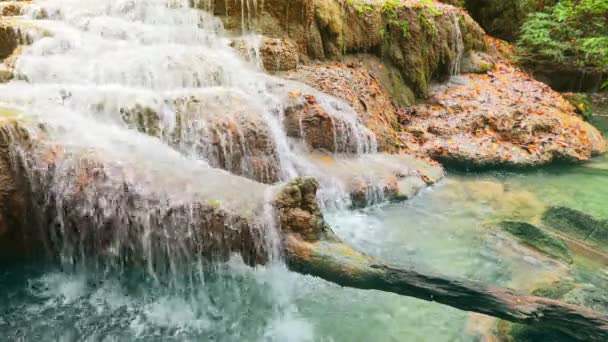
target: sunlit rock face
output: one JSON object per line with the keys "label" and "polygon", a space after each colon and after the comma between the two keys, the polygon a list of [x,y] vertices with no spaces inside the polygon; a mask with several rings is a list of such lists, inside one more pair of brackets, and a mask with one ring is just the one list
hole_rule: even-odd
{"label": "sunlit rock face", "polygon": [[411,149],[423,151],[437,160],[464,167],[486,167],[509,166],[517,167],[536,166],[558,161],[579,162],[588,160],[592,157],[606,152],[606,143],[603,136],[598,130],[575,113],[574,107],[558,94],[542,83],[533,80],[527,75],[510,66],[502,64],[487,75],[465,75],[454,79],[449,83],[439,86],[432,92],[427,104],[414,107],[402,119],[406,128],[406,135]]}

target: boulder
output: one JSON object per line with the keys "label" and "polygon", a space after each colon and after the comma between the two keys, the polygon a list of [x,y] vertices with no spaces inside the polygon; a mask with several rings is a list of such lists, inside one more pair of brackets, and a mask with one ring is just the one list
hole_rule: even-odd
{"label": "boulder", "polygon": [[575,108],[562,97],[547,86],[531,79],[528,75],[507,64],[499,63],[495,69],[487,75],[468,74],[452,79],[449,83],[435,87],[425,104],[413,107],[401,118],[405,131],[404,138],[411,150],[424,153],[437,160],[456,166],[468,168],[509,167],[523,167],[538,166],[557,161],[574,162],[586,161],[595,156],[606,152],[606,143],[601,133],[575,113]]}
{"label": "boulder", "polygon": [[285,109],[284,122],[286,133],[289,137],[301,139],[313,150],[322,150],[334,153],[357,154],[375,152],[377,144],[375,135],[366,127],[360,123],[356,116],[347,104],[332,101],[333,105],[341,107],[333,109],[331,105],[324,105],[320,101],[329,100],[326,96],[319,94],[305,93],[301,91],[294,91],[289,94],[288,103]]}
{"label": "boulder", "polygon": [[365,67],[359,64],[323,64],[297,67],[297,70],[281,75],[287,78],[302,82],[318,90],[341,99],[352,107],[356,112],[361,122],[375,134],[379,151],[396,152],[403,147],[398,133],[400,126],[397,120],[396,110],[382,85]]}
{"label": "boulder", "polygon": [[270,72],[274,72],[292,70],[296,68],[298,63],[298,54],[296,44],[288,39],[264,38],[262,47],[261,48],[262,61],[265,69]]}
{"label": "boulder", "polygon": [[461,73],[475,73],[484,74],[489,72],[493,70],[496,62],[494,58],[489,55],[485,53],[474,51],[468,51],[463,57],[461,65]]}

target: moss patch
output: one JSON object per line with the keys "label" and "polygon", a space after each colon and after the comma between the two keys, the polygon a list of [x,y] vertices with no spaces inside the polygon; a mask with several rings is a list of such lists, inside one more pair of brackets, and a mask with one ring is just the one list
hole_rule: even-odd
{"label": "moss patch", "polygon": [[559,259],[568,263],[572,263],[573,259],[571,252],[564,241],[551,235],[540,228],[528,223],[511,221],[503,221],[498,224],[498,227],[504,231],[516,237],[524,244],[549,256]]}
{"label": "moss patch", "polygon": [[543,215],[543,222],[548,226],[568,236],[581,241],[591,246],[604,250],[608,250],[608,221],[597,219],[580,211],[564,207],[550,207]]}

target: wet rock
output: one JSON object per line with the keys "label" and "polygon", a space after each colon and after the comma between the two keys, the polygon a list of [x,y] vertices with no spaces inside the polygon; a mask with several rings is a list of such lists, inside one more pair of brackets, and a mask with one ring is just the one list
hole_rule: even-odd
{"label": "wet rock", "polygon": [[11,80],[15,77],[14,72],[16,60],[21,49],[21,45],[31,44],[34,40],[48,34],[48,33],[41,29],[19,21],[11,19],[12,20],[4,20],[0,21],[0,83],[4,83]]}
{"label": "wet rock", "polygon": [[12,258],[21,254],[25,246],[27,238],[27,233],[21,230],[25,224],[27,214],[26,207],[26,191],[25,186],[16,175],[20,172],[19,166],[12,163],[12,156],[10,153],[10,146],[13,136],[18,135],[23,133],[17,124],[12,118],[13,112],[6,109],[0,108],[0,259]]}
{"label": "wet rock", "polygon": [[344,186],[344,190],[350,193],[353,207],[362,207],[377,203],[389,201],[399,201],[413,198],[420,190],[443,179],[444,173],[442,167],[431,161],[409,155],[399,154],[376,154],[348,157],[316,153],[309,156],[309,160],[321,169],[328,176]]}
{"label": "wet rock", "polygon": [[583,242],[589,246],[608,251],[608,220],[600,220],[593,217],[580,211],[564,207],[549,207],[543,215],[543,223],[567,236]]}
{"label": "wet rock", "polygon": [[303,139],[312,150],[322,150],[334,153],[356,154],[374,151],[376,143],[375,135],[354,118],[336,115],[327,112],[325,107],[318,102],[318,98],[314,95],[297,91],[290,93],[285,112],[284,122],[286,133],[289,137]]}
{"label": "wet rock", "polygon": [[298,54],[296,45],[291,41],[287,39],[282,39],[264,38],[261,50],[264,68],[268,71],[272,72],[292,70],[296,68],[298,63]]}
{"label": "wet rock", "polygon": [[299,57],[297,47],[294,42],[289,39],[283,39],[262,37],[259,46],[252,46],[247,40],[241,39],[234,39],[231,45],[235,48],[248,60],[254,60],[260,57],[262,65],[266,71],[271,72],[287,71],[297,68]]}
{"label": "wet rock", "polygon": [[487,75],[476,75],[470,74],[455,78],[449,83],[435,87],[426,104],[414,107],[402,118],[405,128],[405,139],[412,150],[427,154],[433,158],[455,166],[470,168],[503,167],[527,167],[541,165],[557,161],[580,162],[588,160],[592,157],[606,152],[606,143],[601,133],[575,113],[575,109],[566,100],[542,83],[532,80],[529,76],[506,64],[500,64]]}
{"label": "wet rock", "polygon": [[330,229],[322,218],[322,215],[316,197],[316,192],[319,186],[316,180],[309,178],[293,180],[285,186],[275,197],[272,205],[277,209],[281,231],[286,234],[294,234],[305,241],[318,241],[324,237],[324,233],[330,231]]}
{"label": "wet rock", "polygon": [[[169,262],[173,261],[177,264],[202,257],[210,260],[226,260],[234,253],[238,253],[250,264],[265,262],[269,256],[265,240],[264,197],[268,186],[215,169],[195,166],[188,168],[178,166],[181,159],[172,158],[168,161],[180,171],[168,174],[162,165],[147,159],[139,150],[124,159],[110,150],[72,148],[46,141],[46,134],[37,127],[28,125],[26,130],[38,138],[31,141],[13,129],[10,135],[3,134],[3,154],[8,143],[12,152],[17,152],[7,165],[5,153],[0,160],[0,243],[27,254],[42,250],[50,253],[51,258],[61,256],[84,262],[99,259],[115,264],[146,264],[156,272],[171,272]],[[36,244],[26,247],[15,243],[14,236],[34,235]],[[11,176],[5,171],[15,166],[24,165],[25,170]],[[31,194],[27,201],[15,202],[15,196],[20,197],[25,194]],[[21,224],[29,211],[33,213],[31,222]],[[11,224],[17,214],[20,225]],[[16,202],[24,208],[17,210]],[[13,185],[24,184],[22,188]]]}
{"label": "wet rock", "polygon": [[11,16],[17,16],[22,14],[23,6],[23,4],[19,2],[10,1],[5,3],[0,2],[0,9],[1,15],[6,17]]}
{"label": "wet rock", "polygon": [[175,115],[163,115],[162,106],[151,108],[137,104],[121,109],[122,117],[125,122],[141,132],[161,138],[184,153],[194,153],[205,158],[212,166],[265,183],[276,183],[280,178],[280,164],[276,147],[269,128],[262,115],[253,108],[246,106],[246,102],[237,96],[215,97],[217,96],[198,95],[179,97],[167,100]]}
{"label": "wet rock", "polygon": [[477,73],[484,74],[494,69],[495,65],[495,60],[489,55],[481,52],[471,51],[466,54],[463,57],[461,65],[461,73]]}
{"label": "wet rock", "polygon": [[547,255],[561,260],[571,264],[574,258],[565,241],[553,236],[542,229],[528,223],[511,221],[504,221],[497,224],[498,227],[504,231],[518,238],[522,243]]}
{"label": "wet rock", "polygon": [[7,22],[2,21],[0,24],[0,61],[11,55],[15,50],[19,44],[19,35],[16,29],[11,25]]}
{"label": "wet rock", "polygon": [[398,133],[400,126],[397,120],[396,110],[393,106],[384,88],[370,73],[364,66],[357,64],[351,64],[347,65],[338,63],[339,64],[326,64],[306,66],[301,66],[296,70],[282,76],[302,82],[323,92],[341,99],[353,107],[362,123],[372,131],[376,136],[379,151],[397,152],[403,147]]}

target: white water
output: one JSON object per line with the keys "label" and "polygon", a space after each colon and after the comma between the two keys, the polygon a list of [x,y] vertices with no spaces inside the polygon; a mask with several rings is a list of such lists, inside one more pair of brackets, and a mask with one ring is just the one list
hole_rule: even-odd
{"label": "white water", "polygon": [[454,51],[454,59],[451,66],[451,75],[455,76],[456,75],[460,74],[463,55],[465,50],[463,37],[461,29],[457,12],[454,12],[453,17],[454,31],[454,35],[452,44]]}
{"label": "white water", "polygon": [[[213,296],[206,288],[214,285],[206,277],[202,261],[180,247],[187,244],[191,228],[186,229],[177,244],[169,239],[162,246],[169,259],[164,266],[174,276],[186,267],[192,268],[186,276],[170,280],[166,288],[154,260],[151,215],[154,210],[166,211],[193,198],[204,198],[219,204],[229,212],[246,212],[260,221],[271,262],[262,276],[256,272],[253,278],[267,284],[268,293],[261,296],[270,309],[265,311],[271,316],[267,331],[252,333],[266,336],[266,340],[287,340],[294,328],[301,340],[312,340],[312,332],[306,322],[299,320],[291,301],[289,277],[277,251],[278,235],[268,203],[273,191],[261,184],[212,168],[223,162],[227,169],[252,178],[256,176],[246,158],[230,160],[237,150],[247,157],[253,157],[246,138],[247,128],[266,133],[277,154],[267,155],[269,164],[278,164],[279,180],[285,181],[301,175],[317,176],[323,185],[320,194],[325,203],[340,206],[347,205],[348,199],[343,184],[306,159],[309,150],[304,143],[287,137],[282,124],[285,107],[290,93],[297,90],[314,95],[321,106],[353,135],[349,140],[355,142],[354,150],[359,154],[376,151],[375,137],[359,123],[353,110],[340,101],[303,85],[267,76],[261,70],[254,54],[249,62],[232,49],[219,21],[205,12],[191,9],[188,0],[35,0],[20,23],[33,28],[32,44],[23,48],[15,67],[15,81],[0,86],[0,107],[16,108],[32,128],[30,133],[57,147],[65,158],[50,172],[44,169],[47,156],[27,155],[31,177],[40,179],[39,193],[50,192],[45,198],[55,216],[52,221],[62,229],[69,227],[62,214],[63,198],[71,196],[78,182],[73,176],[88,163],[82,156],[93,155],[95,160],[109,165],[104,171],[112,177],[77,209],[85,213],[101,213],[95,224],[102,228],[104,217],[118,217],[124,222],[139,222],[144,229],[139,248],[147,261],[145,283],[155,289],[157,298],[129,304],[122,302],[127,294],[122,290],[110,291],[120,307],[137,311],[128,326],[136,336],[152,337],[162,333],[164,323],[175,337],[183,330],[207,331],[210,323],[204,320],[215,309],[202,307],[201,298]],[[68,304],[80,300],[85,292],[92,302],[104,294],[86,292],[88,276],[76,267],[86,255],[83,244],[64,239],[59,251],[63,267],[76,269],[76,275],[64,284],[66,275],[48,275],[40,279],[49,290],[66,294],[49,299],[48,306]],[[152,207],[138,207],[132,213],[121,210],[127,201],[119,192],[124,183],[138,185],[136,193],[161,200]],[[219,286],[246,302],[248,289],[228,276]],[[127,273],[121,263],[91,277],[95,281],[110,282],[114,272]],[[135,124],[124,117],[142,112],[144,120]],[[118,241],[113,253],[119,254],[124,241]],[[93,306],[98,311],[109,305],[113,316],[112,303]],[[235,127],[234,135],[224,132],[227,126]],[[242,332],[225,332],[227,336],[241,336]],[[239,315],[238,310],[228,311],[227,315]],[[89,316],[87,305],[80,314]],[[171,307],[183,317],[173,316]],[[271,171],[263,169],[259,173],[270,175]],[[190,224],[188,215],[180,218]],[[145,113],[156,115],[152,121]],[[56,303],[53,298],[69,301]],[[255,1],[246,2],[256,7]]]}

